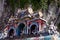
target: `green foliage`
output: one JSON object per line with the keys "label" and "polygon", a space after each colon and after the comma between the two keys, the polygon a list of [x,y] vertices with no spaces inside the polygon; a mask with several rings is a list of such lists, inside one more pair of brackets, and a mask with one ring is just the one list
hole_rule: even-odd
{"label": "green foliage", "polygon": [[10,8],[11,6],[11,11],[12,15],[14,15],[15,7],[15,0],[8,0],[9,4]]}
{"label": "green foliage", "polygon": [[41,0],[40,3],[42,9],[47,9],[48,7],[48,3],[47,5],[48,0]]}
{"label": "green foliage", "polygon": [[12,8],[13,9],[16,7],[24,8],[26,6],[24,5],[31,4],[34,10],[41,9],[39,8],[44,9],[46,9],[48,7],[47,2],[49,0],[17,0],[19,1],[15,0],[9,0],[10,5]]}
{"label": "green foliage", "polygon": [[24,8],[25,6],[26,5],[30,2],[27,0],[20,0],[20,8]]}
{"label": "green foliage", "polygon": [[19,7],[20,5],[20,0],[16,1],[18,0],[15,0],[15,7]]}
{"label": "green foliage", "polygon": [[[14,11],[15,7],[17,7],[24,8],[25,6],[31,4],[33,9],[35,10],[42,9],[47,9],[50,3],[54,3],[56,1],[54,0],[9,0],[10,5]],[[60,3],[58,3],[59,4],[60,6]]]}
{"label": "green foliage", "polygon": [[57,1],[58,7],[60,7],[60,0]]}
{"label": "green foliage", "polygon": [[40,0],[35,1],[37,0],[31,0],[31,4],[34,10],[36,10],[40,8]]}
{"label": "green foliage", "polygon": [[49,1],[47,0],[30,0],[31,2],[30,3],[32,6],[34,10],[43,9],[47,9],[48,7],[47,2]]}
{"label": "green foliage", "polygon": [[58,25],[58,29],[60,29],[60,22]]}

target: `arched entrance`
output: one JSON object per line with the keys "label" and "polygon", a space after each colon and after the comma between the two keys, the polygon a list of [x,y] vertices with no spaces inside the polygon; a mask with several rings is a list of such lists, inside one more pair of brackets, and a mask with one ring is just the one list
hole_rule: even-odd
{"label": "arched entrance", "polygon": [[14,29],[10,29],[8,33],[9,36],[14,36]]}
{"label": "arched entrance", "polygon": [[32,25],[31,28],[31,32],[35,30],[36,29],[36,25]]}
{"label": "arched entrance", "polygon": [[20,23],[17,29],[17,34],[19,37],[22,32],[25,26],[25,24],[24,23]]}
{"label": "arched entrance", "polygon": [[30,33],[37,33],[38,29],[38,25],[34,23],[35,24],[31,24],[30,27]]}

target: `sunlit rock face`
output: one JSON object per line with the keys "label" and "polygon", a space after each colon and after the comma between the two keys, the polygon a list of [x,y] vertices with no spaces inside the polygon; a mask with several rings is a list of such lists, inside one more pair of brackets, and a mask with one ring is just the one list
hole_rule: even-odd
{"label": "sunlit rock face", "polygon": [[0,18],[2,16],[3,8],[4,0],[0,0]]}
{"label": "sunlit rock face", "polygon": [[56,18],[54,22],[56,26],[57,25],[60,23],[60,8],[57,8]]}
{"label": "sunlit rock face", "polygon": [[54,22],[56,17],[57,19],[58,10],[57,12],[58,9],[56,8],[58,8],[56,4],[50,4],[48,10],[48,16],[47,14],[46,20],[49,22],[53,20]]}
{"label": "sunlit rock face", "polygon": [[[60,8],[58,7],[56,6],[58,5],[53,4],[55,5],[50,4],[52,5],[49,5],[48,13],[49,11],[49,13],[46,19],[48,22],[48,23],[52,23],[50,22],[53,21],[53,23],[52,25],[54,25],[56,29],[56,26],[60,23],[59,19],[60,20],[59,16],[60,18],[59,14],[60,16]],[[55,33],[60,34],[58,32],[54,31]],[[53,26],[51,26],[51,27],[52,27]],[[53,28],[53,30],[54,30],[54,29]]]}

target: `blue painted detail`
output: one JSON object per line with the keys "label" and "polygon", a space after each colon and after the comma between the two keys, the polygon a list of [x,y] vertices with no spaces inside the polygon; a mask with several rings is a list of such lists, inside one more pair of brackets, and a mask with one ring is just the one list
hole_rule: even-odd
{"label": "blue painted detail", "polygon": [[50,34],[47,32],[43,32],[39,34],[42,34],[42,36],[48,36]]}
{"label": "blue painted detail", "polygon": [[60,40],[60,37],[57,39]]}
{"label": "blue painted detail", "polygon": [[39,23],[33,22],[32,23],[30,26],[30,29],[32,25],[37,25],[35,26],[39,27],[38,24]]}
{"label": "blue painted detail", "polygon": [[15,29],[13,26],[9,28],[11,29],[8,30],[8,32],[12,29],[16,30]]}
{"label": "blue painted detail", "polygon": [[51,40],[51,36],[46,36],[45,35],[44,40]]}
{"label": "blue painted detail", "polygon": [[16,34],[16,30],[13,26],[11,27],[10,28],[8,31],[8,34],[9,32],[12,28]]}
{"label": "blue painted detail", "polygon": [[34,22],[33,21],[31,25],[30,26],[30,30],[32,26],[32,25],[36,25],[36,29],[33,30],[35,31],[33,32],[38,33],[39,30],[38,29],[39,25],[38,27],[38,23]]}
{"label": "blue painted detail", "polygon": [[23,25],[20,23],[16,30],[17,36],[20,36],[24,27],[26,26],[24,25]]}
{"label": "blue painted detail", "polygon": [[24,34],[27,34],[27,27],[24,27]]}
{"label": "blue painted detail", "polygon": [[[13,36],[17,35],[16,34],[16,28],[13,27],[15,26],[11,26],[8,31],[7,31],[9,35],[7,36],[10,36],[11,32],[10,34],[11,30],[13,33]],[[13,30],[14,31],[12,31],[12,30]]]}
{"label": "blue painted detail", "polygon": [[19,36],[20,36],[21,31],[17,28],[16,31],[16,35]]}

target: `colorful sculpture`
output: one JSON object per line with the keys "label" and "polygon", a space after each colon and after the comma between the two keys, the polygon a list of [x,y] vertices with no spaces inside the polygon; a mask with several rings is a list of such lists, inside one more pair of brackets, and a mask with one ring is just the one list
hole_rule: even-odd
{"label": "colorful sculpture", "polygon": [[[17,17],[17,19],[13,20],[6,26],[5,30],[7,31],[7,34],[8,36],[21,36],[21,35],[31,35],[31,34],[34,34],[34,35],[39,34],[39,35],[41,34],[41,35],[46,36],[46,35],[49,35],[48,29],[49,30],[49,26],[46,24],[46,21],[43,19],[42,18],[37,18],[32,15],[32,16],[30,15],[30,17],[28,16],[30,14],[26,15],[24,14],[23,17],[20,18],[20,17]],[[25,12],[24,12],[25,13]],[[21,14],[21,13],[20,14]],[[25,16],[24,15],[25,15]],[[17,21],[18,20],[18,21]]]}

